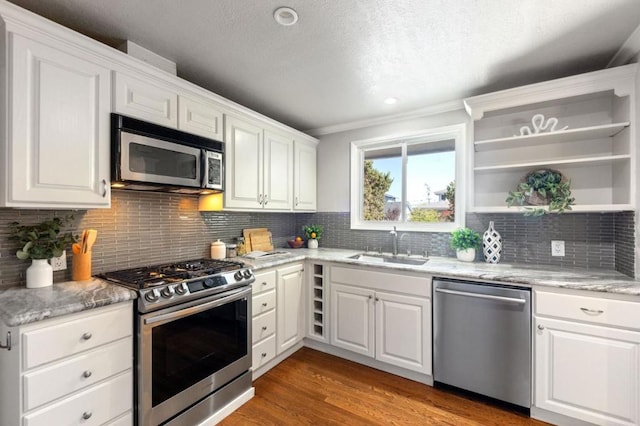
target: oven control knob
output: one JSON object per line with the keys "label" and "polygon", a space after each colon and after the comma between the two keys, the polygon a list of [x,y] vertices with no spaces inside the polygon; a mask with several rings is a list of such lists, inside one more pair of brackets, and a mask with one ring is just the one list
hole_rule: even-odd
{"label": "oven control knob", "polygon": [[234,275],[235,280],[239,281],[243,279],[243,275],[242,271],[237,271]]}
{"label": "oven control knob", "polygon": [[167,286],[161,290],[161,295],[165,298],[170,298],[174,295],[174,291],[173,287],[169,286]]}
{"label": "oven control knob", "polygon": [[247,279],[251,278],[252,275],[251,270],[248,269],[244,271],[243,275],[245,279]]}
{"label": "oven control knob", "polygon": [[157,289],[152,289],[152,290],[146,293],[145,295],[145,299],[150,302],[155,302],[159,299],[160,295]]}
{"label": "oven control knob", "polygon": [[187,284],[183,282],[176,286],[175,287],[175,293],[179,295],[183,295],[187,293],[188,289]]}

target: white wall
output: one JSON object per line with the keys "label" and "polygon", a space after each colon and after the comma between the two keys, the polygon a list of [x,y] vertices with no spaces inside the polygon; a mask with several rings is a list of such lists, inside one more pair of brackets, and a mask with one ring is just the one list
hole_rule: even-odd
{"label": "white wall", "polygon": [[460,103],[460,110],[416,118],[400,120],[384,124],[371,126],[327,135],[319,137],[318,154],[318,170],[317,175],[318,179],[317,212],[350,212],[350,142],[359,140],[392,135],[462,123],[470,124],[470,120]]}

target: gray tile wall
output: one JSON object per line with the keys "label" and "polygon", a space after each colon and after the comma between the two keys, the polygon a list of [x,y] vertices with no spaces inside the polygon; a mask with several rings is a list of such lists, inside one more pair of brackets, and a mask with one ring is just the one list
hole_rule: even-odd
{"label": "gray tile wall", "polygon": [[[242,228],[267,227],[273,232],[274,244],[281,247],[296,233],[294,215],[290,213],[266,213],[198,212],[198,197],[169,194],[114,190],[112,194],[112,208],[74,211],[0,209],[0,286],[9,286],[24,283],[24,272],[31,262],[18,260],[15,256],[16,246],[8,239],[9,223],[17,221],[23,224],[34,224],[56,216],[75,215],[69,229],[76,234],[81,233],[82,229],[93,228],[98,230],[98,238],[92,252],[92,273],[96,274],[107,271],[160,263],[198,258],[209,255],[211,242],[219,238],[227,243],[234,242],[234,238],[242,235]],[[54,273],[54,283],[71,279],[71,257],[68,250],[68,270]]]}
{"label": "gray tile wall", "polygon": [[[93,228],[98,230],[98,239],[92,253],[92,274],[113,270],[166,262],[185,260],[208,256],[210,243],[218,238],[229,243],[242,234],[242,228],[267,227],[272,231],[275,247],[285,247],[287,239],[302,234],[301,227],[306,224],[319,223],[326,227],[319,245],[338,248],[391,250],[391,240],[387,231],[363,231],[350,229],[349,213],[277,213],[197,212],[197,197],[169,194],[161,194],[113,190],[111,209],[82,210],[70,212],[75,216],[68,229],[79,234],[82,229]],[[521,215],[467,215],[467,225],[481,233],[487,228],[489,220],[493,220],[504,241],[503,261],[510,262],[615,269],[630,276],[634,276],[634,212],[552,215],[539,218],[526,218]],[[0,208],[0,286],[22,285],[29,262],[18,260],[15,256],[16,247],[8,239],[9,223],[15,221],[25,224],[37,223],[55,216],[66,216],[70,211],[8,209]],[[427,250],[429,255],[455,256],[449,245],[449,233],[400,233],[400,250],[420,254]],[[550,257],[550,239],[565,239],[566,257]],[[54,273],[54,282],[70,279],[72,258],[68,258],[68,270]]]}
{"label": "gray tile wall", "polygon": [[[630,276],[634,276],[634,212],[623,212],[619,213],[575,213],[560,215],[548,215],[540,217],[528,217],[518,214],[467,214],[466,225],[482,234],[488,227],[489,221],[493,220],[495,228],[503,237],[503,252],[501,261],[513,263],[544,264],[573,267],[615,269]],[[316,223],[324,225],[325,229],[320,245],[330,247],[391,251],[391,239],[387,231],[350,230],[350,214],[346,213],[321,213],[296,215],[296,227],[309,223]],[[454,252],[449,246],[450,237],[448,233],[405,232],[400,234],[399,249],[403,253],[409,248],[413,254],[422,254],[426,249],[429,255],[442,256],[455,256]],[[565,257],[552,257],[550,252],[551,240],[565,240]],[[482,260],[481,251],[477,251],[477,259]]]}

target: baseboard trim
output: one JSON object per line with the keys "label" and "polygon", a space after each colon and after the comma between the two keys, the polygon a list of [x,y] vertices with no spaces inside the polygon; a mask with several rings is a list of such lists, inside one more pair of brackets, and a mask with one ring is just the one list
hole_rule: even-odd
{"label": "baseboard trim", "polygon": [[304,346],[303,341],[300,341],[290,348],[275,357],[274,358],[257,369],[253,371],[252,380],[254,381],[268,371],[300,349]]}

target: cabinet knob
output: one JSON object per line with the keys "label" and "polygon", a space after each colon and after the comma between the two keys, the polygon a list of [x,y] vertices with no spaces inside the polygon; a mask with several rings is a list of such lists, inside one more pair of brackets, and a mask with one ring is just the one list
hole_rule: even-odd
{"label": "cabinet knob", "polygon": [[262,305],[263,307],[267,307],[268,305],[268,303],[267,302],[263,302]]}
{"label": "cabinet knob", "polygon": [[91,418],[92,416],[92,412],[90,411],[86,411],[82,414],[82,418],[85,420],[87,420]]}
{"label": "cabinet knob", "polygon": [[85,370],[87,371],[84,371],[82,375],[84,378],[88,378],[92,376],[92,372],[89,370]]}
{"label": "cabinet knob", "polygon": [[266,193],[264,196],[264,205],[266,206],[268,202],[268,197]]}
{"label": "cabinet knob", "polygon": [[299,202],[299,199],[296,195],[295,200],[295,206],[298,206]]}
{"label": "cabinet knob", "polygon": [[372,295],[368,295],[368,299],[371,300],[372,299]]}
{"label": "cabinet knob", "polygon": [[262,205],[263,203],[263,198],[262,194],[259,194],[259,204]]}
{"label": "cabinet knob", "polygon": [[102,197],[105,198],[106,198],[107,192],[107,188],[108,188],[107,184],[107,180],[106,179],[102,179],[103,189]]}
{"label": "cabinet knob", "polygon": [[537,329],[542,331],[543,330],[546,328],[541,324],[538,324]]}
{"label": "cabinet knob", "polygon": [[87,340],[91,339],[92,337],[92,333],[88,332],[87,332],[82,335],[82,339]]}
{"label": "cabinet knob", "polygon": [[267,286],[267,282],[265,281],[266,282],[262,282],[262,284],[263,286]]}
{"label": "cabinet knob", "polygon": [[380,300],[377,296],[375,299],[376,303],[377,302]]}
{"label": "cabinet knob", "polygon": [[267,356],[267,353],[263,352],[261,355],[262,359],[263,358]]}

